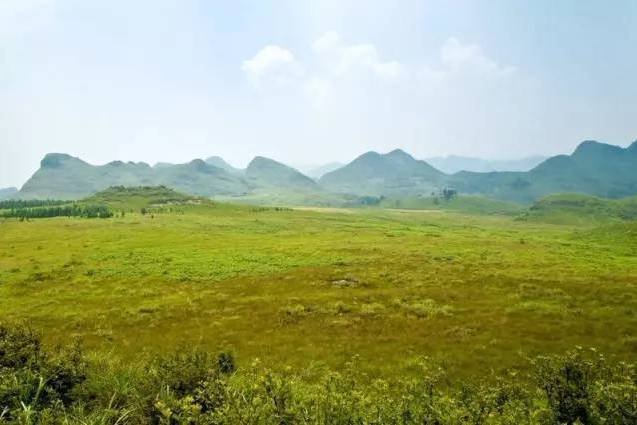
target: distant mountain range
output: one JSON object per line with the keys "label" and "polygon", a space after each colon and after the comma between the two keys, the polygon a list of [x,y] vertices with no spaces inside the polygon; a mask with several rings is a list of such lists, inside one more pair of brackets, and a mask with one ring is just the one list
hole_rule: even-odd
{"label": "distant mountain range", "polygon": [[245,181],[220,168],[208,164],[200,159],[184,164],[159,164],[153,168],[144,162],[137,163],[116,161],[100,166],[94,166],[70,155],[53,153],[45,156],[38,171],[27,181],[20,191],[19,196],[23,198],[40,198],[79,199],[111,186],[139,186],[166,185],[184,192],[208,196],[249,192],[250,188]]}
{"label": "distant mountain range", "polygon": [[608,198],[619,198],[637,194],[637,141],[626,148],[605,144],[594,141],[585,141],[578,146],[572,155],[560,155],[549,158],[528,172],[498,172],[484,173],[462,172],[450,176],[446,183],[463,193],[474,193],[510,201],[531,202],[549,194],[561,192],[576,192]]}
{"label": "distant mountain range", "polygon": [[11,188],[0,188],[0,200],[10,198],[14,196],[18,193],[18,189],[14,187],[9,187]]}
{"label": "distant mountain range", "polygon": [[[317,181],[293,168],[271,159],[260,157],[254,158],[245,170],[235,168],[219,157],[211,157],[205,160],[197,159],[184,164],[159,163],[152,167],[148,164],[116,161],[97,167],[67,154],[47,154],[41,162],[40,168],[25,184],[19,192],[0,191],[0,197],[78,199],[112,186],[168,186],[185,193],[210,197],[242,197],[273,195],[277,200],[284,199],[282,193],[311,194],[313,199],[328,195],[404,197],[429,196],[445,188],[454,188],[460,193],[481,195],[498,199],[529,203],[546,195],[559,192],[577,192],[609,198],[618,198],[637,194],[637,142],[626,148],[586,140],[570,155],[561,155],[549,158],[527,171],[497,171],[485,172],[463,171],[451,174],[439,170],[426,161],[416,159],[407,153],[398,149],[385,154],[367,152],[345,165],[323,174]],[[477,159],[465,159],[454,162],[455,166],[469,165],[478,166]],[[515,162],[518,166],[529,165],[541,158],[529,158]],[[495,161],[490,166],[504,163]]]}
{"label": "distant mountain range", "polygon": [[325,164],[321,165],[303,166],[296,166],[295,168],[302,172],[308,176],[316,180],[320,179],[321,177],[329,172],[336,170],[344,166],[345,164],[338,162],[332,162]]}
{"label": "distant mountain range", "polygon": [[528,171],[535,167],[548,158],[541,156],[535,156],[518,159],[508,160],[492,160],[477,158],[451,155],[446,157],[436,157],[424,159],[425,161],[446,174],[453,174],[461,171],[478,172],[509,171]]}

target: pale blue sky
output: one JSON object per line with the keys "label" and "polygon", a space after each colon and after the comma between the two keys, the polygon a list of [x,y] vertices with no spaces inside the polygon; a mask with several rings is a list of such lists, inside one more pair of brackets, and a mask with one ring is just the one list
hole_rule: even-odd
{"label": "pale blue sky", "polygon": [[99,164],[115,159],[184,162],[193,158],[220,155],[241,167],[255,155],[263,155],[294,164],[317,164],[334,160],[347,161],[367,150],[385,151],[400,147],[419,157],[453,154],[500,158],[569,152],[583,139],[595,139],[625,146],[637,136],[637,1],[513,0],[455,1],[377,0],[247,0],[221,1],[181,0],[0,0],[0,187],[23,184],[46,152],[65,152]]}

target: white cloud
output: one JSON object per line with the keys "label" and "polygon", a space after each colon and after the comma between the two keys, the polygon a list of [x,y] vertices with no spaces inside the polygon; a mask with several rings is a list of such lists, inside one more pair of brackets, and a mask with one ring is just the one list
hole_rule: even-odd
{"label": "white cloud", "polygon": [[312,48],[314,52],[327,72],[333,76],[340,76],[352,72],[371,72],[377,76],[388,79],[396,78],[400,76],[404,69],[400,63],[393,61],[389,61],[385,62],[381,60],[377,48],[372,44],[367,43],[363,44],[346,45],[341,40],[339,35],[334,32],[328,32],[314,42]]}
{"label": "white cloud", "polygon": [[312,105],[319,108],[327,105],[332,97],[339,93],[344,94],[354,85],[372,84],[376,80],[389,83],[397,81],[409,74],[407,67],[396,61],[383,61],[375,45],[367,43],[359,44],[345,44],[336,32],[327,32],[313,43],[309,60],[303,65],[299,63],[291,52],[283,47],[271,45],[264,47],[252,58],[243,62],[242,68],[249,82],[257,89],[262,92],[269,88],[296,87]]}
{"label": "white cloud", "polygon": [[260,50],[254,57],[243,62],[242,68],[251,84],[257,88],[263,88],[266,83],[279,87],[285,86],[290,84],[297,80],[302,73],[302,68],[295,59],[294,55],[288,49],[273,45],[269,45]]}
{"label": "white cloud", "polygon": [[[497,80],[515,74],[515,68],[502,65],[485,55],[481,47],[476,44],[466,44],[453,37],[446,40],[440,49],[438,63],[413,67],[396,61],[383,60],[377,47],[371,43],[349,44],[345,43],[337,32],[327,32],[316,40],[311,47],[307,62],[301,65],[290,51],[282,47],[270,45],[263,48],[252,59],[244,61],[242,68],[251,84],[259,90],[267,88],[296,87],[313,106],[320,107],[327,105],[334,96],[351,96],[353,91],[371,96],[373,92],[395,89],[400,91],[401,96],[410,91],[416,96],[433,88],[438,91],[442,85],[447,86],[450,92],[462,87],[475,93],[477,81]],[[439,92],[436,95],[446,95]]]}
{"label": "white cloud", "polygon": [[[534,122],[520,117],[538,116],[536,89],[527,75],[488,56],[478,44],[466,43],[451,37],[441,45],[432,62],[404,63],[397,60],[388,60],[376,46],[370,43],[351,44],[346,42],[335,32],[328,32],[317,39],[303,55],[303,61],[298,60],[286,50],[263,50],[243,66],[249,78],[256,79],[263,97],[259,109],[268,113],[269,121],[274,122],[293,111],[297,116],[293,124],[302,132],[312,127],[312,139],[336,137],[340,140],[347,140],[349,148],[375,146],[379,149],[401,146],[417,154],[433,147],[451,143],[470,146],[477,140],[513,140],[521,133],[533,134],[534,127],[523,127],[521,123]],[[284,96],[272,96],[262,88],[279,77],[288,81]],[[305,71],[293,81],[285,77],[292,63]],[[474,149],[484,149],[487,155],[494,155],[489,144]],[[268,81],[259,77],[269,73]],[[428,57],[424,51],[419,57]]]}
{"label": "white cloud", "polygon": [[474,44],[464,44],[454,37],[447,39],[441,48],[440,53],[440,57],[441,63],[445,69],[454,72],[466,70],[494,75],[506,75],[514,72],[514,68],[509,66],[502,66],[493,60],[484,55],[481,46]]}

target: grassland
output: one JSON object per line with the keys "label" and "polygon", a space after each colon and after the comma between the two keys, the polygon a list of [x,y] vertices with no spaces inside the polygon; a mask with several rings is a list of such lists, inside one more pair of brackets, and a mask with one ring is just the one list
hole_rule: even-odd
{"label": "grassland", "polygon": [[47,346],[80,337],[89,350],[127,360],[194,346],[214,352],[231,350],[243,366],[256,359],[277,370],[339,369],[356,357],[361,370],[372,376],[392,377],[411,374],[415,363],[424,356],[447,365],[455,376],[475,375],[521,363],[521,357],[542,353],[560,353],[577,345],[594,346],[621,359],[634,357],[637,347],[637,225],[633,222],[602,224],[558,225],[518,220],[506,215],[481,215],[444,211],[361,209],[312,211],[241,206],[216,203],[155,208],[152,214],[129,213],[108,219],[53,218],[20,222],[8,218],[0,222],[0,322],[26,321],[43,333]]}
{"label": "grassland", "polygon": [[461,195],[447,200],[437,196],[429,197],[430,196],[392,199],[383,199],[379,205],[386,208],[395,209],[430,210],[445,211],[469,214],[490,215],[517,215],[525,211],[525,207],[520,204],[492,199],[486,197]]}

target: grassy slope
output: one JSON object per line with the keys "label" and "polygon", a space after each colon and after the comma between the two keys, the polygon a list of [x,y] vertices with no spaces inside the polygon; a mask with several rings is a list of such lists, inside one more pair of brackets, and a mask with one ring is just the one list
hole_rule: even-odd
{"label": "grassy slope", "polygon": [[539,200],[524,214],[519,218],[530,220],[562,224],[590,223],[601,222],[633,220],[637,219],[637,197],[632,197],[615,200],[611,199],[605,199],[577,193],[567,193],[550,195]]}
{"label": "grassy slope", "polygon": [[112,209],[134,210],[138,210],[143,207],[149,207],[153,205],[176,204],[191,202],[203,202],[202,198],[183,194],[167,187],[161,186],[155,186],[153,187],[112,187],[84,199],[80,202],[88,204],[105,205]]}
{"label": "grassy slope", "polygon": [[482,217],[443,212],[360,210],[334,212],[286,211],[214,204],[184,206],[170,214],[155,214],[154,218],[133,214],[107,220],[47,219],[22,223],[10,220],[0,222],[0,321],[27,320],[44,330],[50,344],[80,335],[91,348],[135,357],[144,351],[164,352],[183,344],[234,350],[242,363],[258,357],[268,364],[305,368],[310,364],[340,367],[358,353],[362,367],[379,374],[408,372],[412,359],[425,354],[449,363],[460,375],[519,363],[519,353],[558,352],[577,345],[596,346],[607,352],[631,357],[637,350],[637,230],[628,223],[600,228],[561,226],[515,221],[508,217]]}

